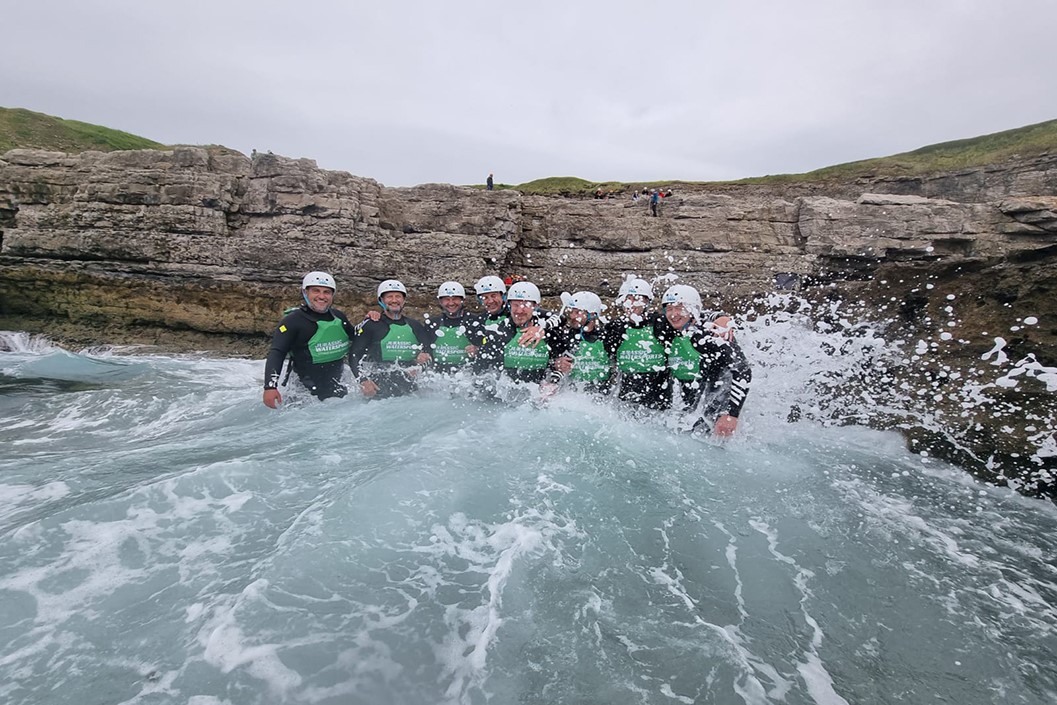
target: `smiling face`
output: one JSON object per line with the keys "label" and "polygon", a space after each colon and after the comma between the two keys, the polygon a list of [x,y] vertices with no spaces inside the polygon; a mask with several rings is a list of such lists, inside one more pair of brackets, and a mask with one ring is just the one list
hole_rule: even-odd
{"label": "smiling face", "polygon": [[515,325],[521,327],[530,321],[535,311],[536,304],[531,301],[517,300],[510,302],[510,312],[511,318]]}
{"label": "smiling face", "polygon": [[463,307],[464,297],[452,296],[439,297],[439,303],[442,310],[450,316],[457,316]]}
{"label": "smiling face", "polygon": [[489,315],[494,315],[500,312],[503,306],[503,294],[500,292],[488,292],[480,296],[482,304]]}
{"label": "smiling face", "polygon": [[334,296],[334,290],[328,287],[312,285],[306,288],[304,292],[307,303],[312,310],[318,313],[324,313],[329,309],[332,304]]}
{"label": "smiling face", "polygon": [[691,322],[693,317],[684,305],[676,303],[667,305],[664,309],[665,315],[669,323],[677,330],[681,330]]}
{"label": "smiling face", "polygon": [[383,293],[380,299],[385,307],[385,314],[392,318],[399,318],[402,312],[404,305],[405,297],[404,293],[393,291]]}

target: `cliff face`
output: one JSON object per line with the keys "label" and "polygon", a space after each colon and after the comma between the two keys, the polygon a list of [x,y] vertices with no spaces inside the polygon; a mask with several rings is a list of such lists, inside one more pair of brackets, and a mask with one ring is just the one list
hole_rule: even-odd
{"label": "cliff face", "polygon": [[[950,313],[943,311],[952,293],[961,297],[958,336],[965,340],[948,358],[968,370],[1002,331],[1010,352],[1034,355],[1041,364],[1057,365],[1057,327],[1054,264],[1057,260],[1057,154],[931,177],[769,187],[732,185],[676,193],[664,201],[660,217],[651,217],[645,199],[571,200],[435,185],[396,189],[345,173],[319,170],[313,162],[260,154],[252,159],[218,149],[180,148],[171,151],[89,152],[77,155],[14,149],[0,157],[0,327],[37,331],[84,342],[156,342],[171,348],[215,349],[261,356],[280,312],[296,300],[300,274],[316,268],[333,272],[339,283],[338,303],[355,315],[373,302],[376,282],[397,275],[412,291],[411,306],[431,307],[437,284],[451,278],[469,285],[484,273],[521,274],[538,283],[546,296],[583,287],[611,297],[623,272],[674,273],[720,300],[744,308],[754,292],[773,291],[777,277],[794,273],[804,295],[852,297],[895,318],[903,335],[938,339]],[[1012,305],[1026,305],[1042,323],[1009,333]]]}

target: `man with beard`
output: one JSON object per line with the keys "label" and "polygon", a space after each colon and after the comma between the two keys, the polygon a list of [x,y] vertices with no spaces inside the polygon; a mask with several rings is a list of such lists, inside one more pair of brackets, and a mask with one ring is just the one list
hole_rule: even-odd
{"label": "man with beard", "polygon": [[440,285],[437,296],[441,315],[426,317],[425,325],[436,337],[431,353],[433,360],[434,369],[443,372],[450,372],[466,367],[477,353],[478,347],[482,342],[482,332],[481,317],[465,312],[465,291],[462,285],[454,281],[448,281]]}
{"label": "man with beard", "polygon": [[421,322],[402,315],[408,290],[400,281],[391,279],[382,282],[377,289],[378,301],[383,313],[379,320],[366,319],[357,327],[350,354],[350,365],[353,374],[358,380],[364,397],[377,399],[404,395],[414,391],[420,366],[431,361],[429,352],[436,338]]}

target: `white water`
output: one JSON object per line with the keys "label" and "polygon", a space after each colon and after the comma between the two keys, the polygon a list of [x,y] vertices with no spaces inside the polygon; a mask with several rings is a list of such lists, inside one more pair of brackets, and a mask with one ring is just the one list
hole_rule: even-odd
{"label": "white water", "polygon": [[418,397],[374,402],[293,398],[277,413],[260,404],[261,362],[100,352],[73,355],[26,336],[8,335],[0,373],[0,703],[55,703],[370,703],[853,703],[1057,703],[1057,514],[1051,504],[973,482],[960,470],[907,451],[898,435],[787,419],[790,409],[826,405],[817,380],[843,374],[879,354],[880,342],[868,335],[849,340],[806,328],[793,317],[773,317],[738,333],[754,365],[755,382],[736,438],[724,444],[700,442],[579,396],[559,395],[547,407],[483,405],[434,389]]}

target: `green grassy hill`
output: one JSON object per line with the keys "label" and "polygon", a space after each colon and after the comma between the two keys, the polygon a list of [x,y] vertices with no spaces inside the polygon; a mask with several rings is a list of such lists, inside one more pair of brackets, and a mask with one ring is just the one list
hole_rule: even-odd
{"label": "green grassy hill", "polygon": [[1014,157],[1030,157],[1057,151],[1057,119],[973,138],[951,141],[923,147],[906,153],[830,166],[803,174],[772,175],[739,180],[733,183],[765,183],[850,180],[861,177],[918,176],[932,173],[957,170],[1001,162]]}
{"label": "green grassy hill", "polygon": [[0,154],[14,148],[33,148],[75,153],[91,150],[108,151],[138,149],[164,149],[165,145],[142,137],[92,124],[59,118],[19,108],[0,108]]}
{"label": "green grassy hill", "polygon": [[1029,157],[1057,151],[1057,119],[978,137],[931,145],[906,153],[836,165],[801,174],[786,174],[747,178],[729,182],[701,182],[667,181],[625,183],[617,182],[592,182],[574,177],[555,177],[537,180],[515,186],[497,185],[497,188],[509,188],[530,194],[590,197],[599,189],[620,193],[635,189],[671,186],[681,191],[716,183],[755,184],[771,184],[839,181],[849,181],[859,178],[915,176],[974,167],[1001,162],[1014,157]]}

